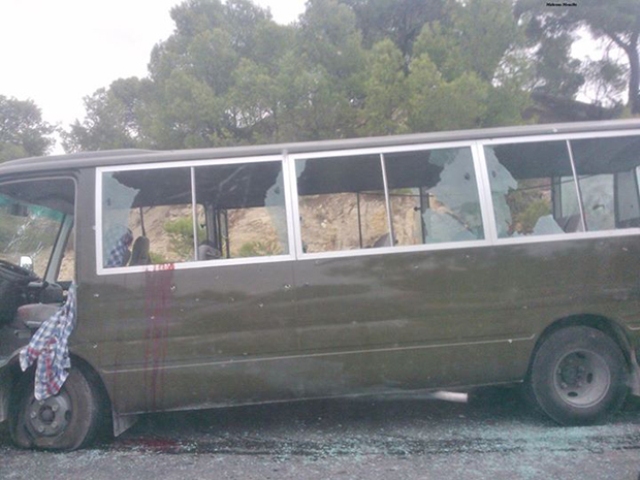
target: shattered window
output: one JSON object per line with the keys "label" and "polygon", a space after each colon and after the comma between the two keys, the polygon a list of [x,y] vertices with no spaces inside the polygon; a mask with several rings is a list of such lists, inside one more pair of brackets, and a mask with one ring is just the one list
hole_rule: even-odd
{"label": "shattered window", "polygon": [[485,146],[485,155],[491,188],[494,212],[498,236],[502,238],[525,236],[569,233],[583,230],[575,184],[566,142],[539,142]]}
{"label": "shattered window", "polygon": [[638,189],[638,174],[640,163],[640,137],[621,137],[575,140],[571,142],[582,199],[585,217],[588,231],[597,231],[636,227],[640,227],[640,203]]}
{"label": "shattered window", "polygon": [[102,250],[103,266],[107,268],[151,264],[155,263],[160,264],[191,261],[195,259],[195,250],[190,167],[122,171],[103,174],[102,194]]}
{"label": "shattered window", "polygon": [[391,245],[380,155],[376,154],[317,159],[300,159],[296,161],[299,209],[303,250],[308,253],[375,248]]}
{"label": "shattered window", "polygon": [[[54,251],[64,223],[72,224],[74,205],[75,188],[72,180],[40,180],[5,184],[0,187],[0,259],[19,266],[25,259],[29,260],[30,267],[38,277],[44,278],[53,259],[55,264],[51,266],[52,276],[59,266],[60,258],[53,258]],[[67,270],[71,278],[73,275],[73,264]],[[73,255],[69,254],[69,261],[73,262]],[[47,279],[51,281],[57,280],[52,277]]]}
{"label": "shattered window", "polygon": [[205,222],[197,221],[202,228],[199,232],[198,243],[198,260],[208,260],[219,258],[239,258],[283,255],[289,252],[285,196],[281,161],[276,161],[203,166],[195,168],[196,203],[203,208]]}
{"label": "shattered window", "polygon": [[223,164],[189,167],[155,168],[104,173],[102,187],[102,257],[104,268],[154,264],[159,264],[279,255],[287,254],[289,250],[282,166],[280,161],[266,162]]}
{"label": "shattered window", "polygon": [[399,245],[414,245],[418,244],[478,240],[484,237],[477,183],[472,156],[470,148],[466,147],[385,154],[385,165],[389,188],[395,243]]}
{"label": "shattered window", "polygon": [[0,239],[1,245],[0,258],[18,266],[23,256],[30,257],[33,262],[33,270],[35,274],[43,278],[63,219],[61,214],[39,206],[24,205],[24,210],[18,213],[16,209],[12,210],[2,205],[13,205],[4,197],[0,197]]}

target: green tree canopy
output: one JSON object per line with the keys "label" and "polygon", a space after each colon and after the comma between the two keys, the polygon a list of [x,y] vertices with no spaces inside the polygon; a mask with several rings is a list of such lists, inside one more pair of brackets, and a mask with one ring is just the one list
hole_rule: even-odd
{"label": "green tree canopy", "polygon": [[0,95],[0,162],[12,159],[25,157],[45,155],[55,142],[50,136],[55,132],[55,127],[43,121],[40,108],[31,100],[22,101],[11,97]]}
{"label": "green tree canopy", "polygon": [[404,72],[404,60],[401,50],[389,39],[385,39],[374,45],[367,58],[367,75],[364,85],[364,89],[366,101],[362,110],[358,133],[365,135],[387,135],[407,132],[408,128],[403,120],[406,110],[407,92],[407,77]]}
{"label": "green tree canopy", "polygon": [[[575,84],[585,80],[578,77],[579,73],[576,62],[568,59],[568,48],[574,40],[577,31],[587,28],[596,39],[607,39],[623,51],[628,63],[627,89],[629,110],[635,114],[640,114],[640,3],[636,0],[609,0],[605,2],[598,0],[582,0],[575,6],[552,7],[536,0],[518,0],[516,12],[527,24],[529,37],[538,44],[538,54],[545,69],[540,72],[546,81],[544,85],[550,85],[565,94],[577,91]],[[602,62],[601,66],[606,69],[600,79],[610,77],[613,68]]]}
{"label": "green tree canopy", "polygon": [[370,48],[375,44],[386,39],[391,40],[400,51],[403,57],[409,59],[412,55],[413,45],[424,25],[446,19],[445,10],[446,0],[338,0],[342,3],[350,7],[356,16],[357,25],[361,32],[366,48]]}
{"label": "green tree canopy", "polygon": [[143,112],[145,95],[145,88],[149,87],[149,80],[143,80],[133,77],[126,79],[120,79],[113,82],[108,89],[99,89],[91,96],[84,98],[86,117],[82,122],[77,121],[72,124],[69,131],[62,134],[63,146],[67,151],[86,150],[99,150],[119,148],[131,148],[144,146],[139,119],[144,118]]}
{"label": "green tree canopy", "polygon": [[[414,46],[414,59],[411,65],[412,70],[409,81],[414,86],[409,88],[410,96],[409,118],[411,130],[436,130],[481,127],[522,123],[522,112],[529,103],[529,95],[524,89],[531,75],[522,66],[522,58],[518,54],[524,46],[524,34],[514,20],[512,2],[508,0],[469,0],[465,2],[448,2],[444,20],[425,25]],[[427,91],[420,77],[425,74],[425,66],[430,64],[428,78],[433,78],[433,70],[437,71],[440,78]]]}
{"label": "green tree canopy", "polygon": [[[171,11],[175,32],[151,51],[148,78],[119,79],[85,99],[86,118],[73,124],[64,137],[67,150],[133,147],[168,149],[312,140],[435,130],[482,127],[522,123],[522,112],[530,105],[532,89],[572,98],[585,81],[598,82],[604,95],[611,97],[619,86],[621,70],[614,65],[593,62],[586,66],[569,58],[576,26],[593,25],[596,20],[583,13],[580,21],[568,15],[584,8],[540,10],[537,0],[308,0],[304,14],[291,26],[276,25],[268,11],[247,0],[186,0]],[[633,27],[611,13],[609,20],[593,30],[625,44],[633,41]],[[630,0],[613,0],[621,13],[632,6]],[[627,20],[635,9],[623,15]]]}

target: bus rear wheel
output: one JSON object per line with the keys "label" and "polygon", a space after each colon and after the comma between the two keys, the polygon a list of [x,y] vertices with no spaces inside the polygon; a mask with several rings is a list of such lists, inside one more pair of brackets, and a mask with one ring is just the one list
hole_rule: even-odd
{"label": "bus rear wheel", "polygon": [[564,425],[585,425],[599,422],[621,407],[627,395],[627,372],[625,360],[621,350],[611,338],[599,330],[583,326],[574,326],[557,331],[544,341],[537,352],[533,361],[529,383],[530,394],[543,412],[558,423]]}
{"label": "bus rear wheel", "polygon": [[10,421],[10,433],[13,441],[18,447],[57,451],[68,451],[84,447],[94,439],[99,429],[101,420],[99,395],[94,387],[80,369],[73,366],[64,385],[58,394],[38,402],[34,396],[33,370],[28,371],[19,382],[12,399]]}

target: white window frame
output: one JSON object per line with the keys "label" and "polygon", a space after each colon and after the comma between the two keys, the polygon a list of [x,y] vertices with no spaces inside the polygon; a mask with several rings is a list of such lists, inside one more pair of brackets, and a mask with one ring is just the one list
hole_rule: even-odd
{"label": "white window frame", "polygon": [[214,159],[161,162],[116,166],[97,167],[95,181],[95,223],[96,271],[98,276],[113,275],[128,273],[138,273],[151,272],[162,269],[171,264],[175,270],[187,270],[197,268],[270,263],[286,261],[290,261],[295,258],[293,244],[293,228],[287,216],[287,227],[288,253],[279,255],[241,258],[205,260],[193,260],[186,262],[170,262],[166,264],[139,265],[135,266],[113,267],[107,268],[103,266],[103,230],[102,204],[103,188],[103,174],[116,172],[180,168],[189,168],[191,175],[192,198],[195,193],[193,179],[193,170],[197,167],[231,165],[272,162],[279,162],[282,169],[285,199],[285,210],[289,212],[291,203],[290,192],[286,187],[288,179],[288,169],[286,168],[285,155],[270,155],[266,156],[253,156],[219,160]]}
{"label": "white window frame", "polygon": [[[640,228],[615,229],[611,230],[542,235],[534,235],[511,238],[498,238],[491,187],[484,151],[485,146],[553,141],[567,142],[583,139],[640,136],[640,129],[599,132],[584,132],[565,134],[548,133],[532,136],[520,136],[444,142],[435,142],[379,147],[311,151],[302,153],[289,153],[286,149],[280,154],[261,156],[251,156],[226,159],[203,159],[101,167],[96,168],[95,224],[96,240],[96,270],[98,275],[108,275],[154,271],[162,266],[151,265],[104,268],[102,264],[102,177],[104,173],[123,171],[177,168],[196,168],[202,166],[268,162],[280,161],[282,168],[287,225],[288,254],[231,259],[197,260],[186,262],[173,263],[176,270],[210,267],[257,264],[299,260],[314,260],[418,252],[424,252],[497,246],[570,241],[640,235]],[[303,252],[297,180],[295,165],[297,160],[320,158],[333,158],[366,155],[386,156],[395,153],[444,149],[450,148],[469,148],[472,155],[484,234],[484,238],[471,241],[455,241],[429,244],[388,246],[372,249],[359,249],[309,253]]]}
{"label": "white window frame", "polygon": [[[520,143],[532,143],[549,141],[568,142],[575,140],[640,136],[640,130],[621,130],[623,131],[589,132],[557,135],[549,134],[521,137],[508,137],[497,139],[477,140],[477,153],[483,166],[482,171],[484,178],[484,187],[485,191],[484,200],[491,215],[492,231],[492,243],[498,246],[552,242],[559,242],[602,238],[623,237],[640,235],[640,228],[632,228],[577,232],[558,234],[537,235],[503,238],[498,237],[495,222],[494,208],[484,150],[484,146],[490,146]],[[583,199],[579,198],[580,204]],[[574,182],[578,179],[574,177]],[[572,169],[576,166],[572,165]]]}
{"label": "white window frame", "polygon": [[[292,211],[295,235],[296,259],[308,260],[378,255],[393,253],[430,251],[485,247],[490,245],[490,235],[487,231],[487,216],[486,207],[483,203],[482,185],[478,160],[474,150],[475,141],[458,141],[454,142],[427,143],[398,146],[327,151],[317,151],[308,153],[294,154],[289,155],[289,163],[291,183]],[[301,227],[297,181],[295,166],[295,161],[318,158],[332,158],[365,155],[385,155],[406,152],[448,149],[454,148],[469,148],[472,155],[476,181],[476,185],[483,224],[484,238],[470,241],[457,241],[427,244],[386,246],[377,248],[365,249],[342,250],[310,253],[303,252],[303,245],[301,237]]]}

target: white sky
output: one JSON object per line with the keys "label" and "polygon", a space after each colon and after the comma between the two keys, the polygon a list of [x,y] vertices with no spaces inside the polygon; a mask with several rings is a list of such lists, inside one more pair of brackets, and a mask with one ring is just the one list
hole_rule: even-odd
{"label": "white sky", "polygon": [[[114,80],[133,76],[146,77],[151,50],[155,44],[168,38],[173,30],[173,23],[169,15],[170,9],[183,0],[0,0],[0,95],[24,100],[31,99],[40,107],[45,121],[66,127],[75,120],[84,118],[83,97],[93,94],[98,88],[107,87]],[[304,0],[253,0],[257,4],[270,8],[275,21],[284,24],[295,21],[304,10]]]}

